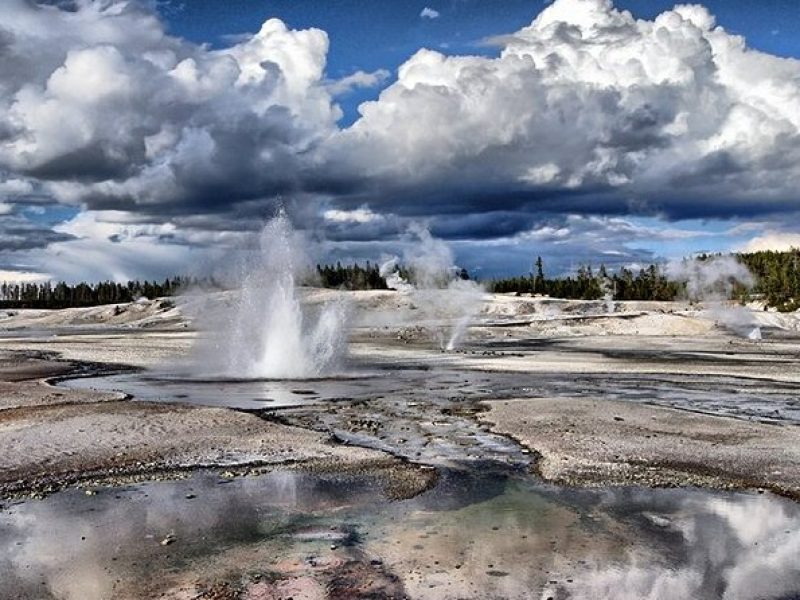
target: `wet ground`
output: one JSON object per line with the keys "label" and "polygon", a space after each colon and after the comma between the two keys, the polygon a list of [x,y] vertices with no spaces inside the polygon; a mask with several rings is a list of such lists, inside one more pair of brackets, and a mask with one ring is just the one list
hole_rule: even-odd
{"label": "wet ground", "polygon": [[561,373],[513,373],[454,369],[448,366],[362,364],[354,367],[347,377],[295,381],[206,379],[148,372],[134,372],[108,376],[78,378],[60,382],[62,386],[76,389],[90,388],[102,391],[120,391],[140,400],[189,403],[252,410],[284,409],[352,402],[379,401],[389,398],[401,398],[407,402],[446,404],[450,406],[466,401],[532,397],[563,398],[603,397],[607,399],[644,403],[715,415],[721,415],[762,422],[800,424],[800,384],[742,376],[648,373],[590,373],[565,375]]}

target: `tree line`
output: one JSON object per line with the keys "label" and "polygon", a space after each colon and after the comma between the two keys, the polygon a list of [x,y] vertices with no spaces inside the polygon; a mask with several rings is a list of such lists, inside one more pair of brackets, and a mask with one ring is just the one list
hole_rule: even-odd
{"label": "tree line", "polygon": [[535,263],[535,272],[529,275],[493,280],[489,286],[490,291],[498,293],[538,294],[567,299],[597,300],[606,297],[616,300],[672,300],[679,296],[685,287],[682,283],[669,280],[658,265],[653,264],[634,273],[632,269],[622,268],[616,273],[610,275],[605,266],[601,265],[595,273],[591,265],[580,266],[574,275],[554,278],[545,277],[540,256]]}
{"label": "tree line", "polygon": [[174,277],[159,281],[144,281],[134,280],[123,283],[108,281],[91,284],[84,282],[70,285],[64,282],[41,282],[15,283],[3,282],[0,286],[0,308],[5,309],[26,308],[53,309],[91,306],[131,302],[143,297],[148,299],[174,295],[189,286],[197,284],[200,280],[184,277]]}
{"label": "tree line", "polygon": [[784,252],[766,251],[738,254],[739,259],[757,279],[752,292],[758,294],[762,294],[767,304],[777,308],[782,311],[793,311],[800,308],[800,248]]}
{"label": "tree line", "polygon": [[[368,261],[364,267],[357,263],[344,266],[339,262],[334,265],[316,265],[316,278],[312,277],[305,280],[308,285],[317,285],[327,288],[353,290],[385,290],[389,288],[386,278],[381,275],[379,266]],[[419,278],[414,269],[401,265],[396,265],[393,269],[401,279],[411,284],[416,284]],[[455,268],[452,272],[444,273],[439,283],[444,285],[454,278],[467,280],[471,277],[465,268]]]}
{"label": "tree line", "polygon": [[[602,264],[595,273],[592,266],[580,266],[575,273],[564,277],[549,278],[545,276],[542,258],[538,257],[530,274],[522,276],[494,280],[489,283],[489,290],[498,293],[539,294],[568,299],[597,300],[606,297],[616,300],[647,300],[668,301],[687,297],[686,283],[669,278],[661,266],[652,264],[637,271],[624,267],[611,275]],[[731,282],[730,297],[745,300],[749,298],[762,297],[767,305],[782,311],[793,311],[800,308],[800,248],[784,252],[766,251],[732,254],[734,258],[748,269],[755,279],[755,284],[749,289],[739,282]],[[700,261],[710,260],[721,255],[702,254],[694,259]]]}
{"label": "tree line", "polygon": [[343,267],[339,261],[334,265],[316,265],[316,282],[312,279],[308,283],[319,285],[326,288],[353,290],[384,290],[389,288],[385,278],[381,276],[379,267],[368,262],[363,267],[357,263]]}

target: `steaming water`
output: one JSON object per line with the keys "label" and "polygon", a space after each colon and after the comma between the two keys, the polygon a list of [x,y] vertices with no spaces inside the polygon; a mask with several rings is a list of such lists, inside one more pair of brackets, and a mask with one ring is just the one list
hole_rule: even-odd
{"label": "steaming water", "polygon": [[601,286],[603,293],[602,299],[604,303],[607,314],[612,314],[615,312],[614,291],[613,282],[607,277],[601,280]]}
{"label": "steaming water", "polygon": [[671,279],[685,282],[689,298],[693,300],[722,300],[730,298],[736,284],[751,288],[756,281],[745,265],[741,264],[732,256],[718,256],[704,260],[694,259],[677,261],[673,261],[667,264],[666,273]]}
{"label": "steaming water", "polygon": [[705,312],[709,318],[735,335],[755,341],[762,340],[762,333],[760,325],[758,323],[758,317],[761,311],[754,311],[749,308],[741,306],[732,306],[721,301],[710,303],[709,308]]}
{"label": "steaming water", "polygon": [[472,281],[456,279],[449,284],[445,292],[450,298],[451,304],[457,307],[455,312],[460,313],[456,318],[445,347],[449,351],[455,350],[460,344],[465,335],[470,324],[479,311],[484,299],[484,291],[479,285]]}
{"label": "steaming water", "polygon": [[754,285],[755,279],[746,266],[740,263],[733,256],[719,256],[704,260],[694,259],[690,260],[674,261],[667,265],[666,272],[673,279],[685,282],[688,296],[692,300],[700,300],[710,303],[707,312],[711,319],[737,335],[755,341],[763,339],[761,329],[752,310],[742,307],[729,305],[728,301],[733,293],[735,284],[749,288]]}
{"label": "steaming water", "polygon": [[309,268],[309,261],[304,251],[305,244],[302,235],[295,231],[286,215],[281,213],[267,224],[261,233],[259,249],[254,259],[246,262],[242,281],[241,294],[223,331],[219,343],[213,344],[217,355],[223,362],[223,375],[233,377],[286,379],[316,377],[333,373],[339,368],[345,347],[344,325],[346,320],[346,306],[340,301],[326,303],[315,311],[311,308],[304,309],[297,292],[297,280]]}

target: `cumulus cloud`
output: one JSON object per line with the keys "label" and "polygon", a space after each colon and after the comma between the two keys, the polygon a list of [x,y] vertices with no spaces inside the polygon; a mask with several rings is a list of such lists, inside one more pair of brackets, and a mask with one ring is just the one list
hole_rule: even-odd
{"label": "cumulus cloud", "polygon": [[[333,161],[345,169],[342,158],[364,174],[389,203],[406,197],[409,211],[532,209],[609,213],[626,211],[664,214],[676,218],[687,216],[729,216],[794,208],[800,176],[800,63],[749,49],[742,38],[724,31],[704,7],[681,5],[647,22],[614,8],[609,0],[556,0],[528,26],[499,40],[499,57],[449,56],[423,48],[398,68],[397,81],[384,90],[378,99],[360,106],[361,117],[351,128],[338,132],[326,147]],[[450,198],[458,195],[457,209],[447,205]]]}
{"label": "cumulus cloud", "polygon": [[383,69],[379,69],[372,72],[358,71],[328,84],[327,89],[334,96],[338,96],[359,88],[369,88],[376,87],[386,81],[390,74],[388,70]]}
{"label": "cumulus cloud", "polygon": [[7,198],[19,198],[27,196],[34,192],[34,187],[31,181],[11,177],[4,180],[0,180],[0,196]]}
{"label": "cumulus cloud", "polygon": [[48,224],[35,222],[16,212],[13,206],[0,204],[0,252],[6,253],[11,252],[25,251],[40,248],[44,248],[53,243],[67,241],[75,238],[70,233],[51,229]]}
{"label": "cumulus cloud", "polygon": [[428,7],[424,7],[420,13],[420,17],[424,19],[432,19],[430,20],[436,19],[440,16],[440,12],[432,8]]}
{"label": "cumulus cloud", "polygon": [[224,210],[237,201],[295,190],[303,156],[333,130],[340,114],[323,82],[328,43],[327,33],[317,29],[294,31],[275,18],[266,21],[257,33],[226,49],[211,50],[168,35],[161,21],[141,3],[75,1],[69,10],[61,5],[38,4],[24,0],[10,0],[1,7],[0,38],[4,65],[0,91],[0,167],[18,177],[37,178],[57,201],[88,204],[94,208],[115,208],[155,213],[208,212]]}
{"label": "cumulus cloud", "polygon": [[767,231],[753,238],[743,245],[740,250],[746,252],[769,251],[787,251],[793,249],[800,249],[800,233],[793,232],[771,231]]}
{"label": "cumulus cloud", "polygon": [[173,223],[138,223],[127,214],[116,211],[86,211],[55,227],[54,231],[65,236],[69,241],[57,242],[27,255],[41,263],[52,265],[51,278],[72,281],[106,279],[121,281],[142,277],[149,278],[161,278],[178,273],[186,273],[202,265],[212,265],[214,252],[200,244],[192,243],[184,233],[178,233]]}
{"label": "cumulus cloud", "polygon": [[326,220],[339,223],[368,223],[382,218],[367,207],[363,207],[358,209],[348,211],[333,209],[326,210],[323,215]]}

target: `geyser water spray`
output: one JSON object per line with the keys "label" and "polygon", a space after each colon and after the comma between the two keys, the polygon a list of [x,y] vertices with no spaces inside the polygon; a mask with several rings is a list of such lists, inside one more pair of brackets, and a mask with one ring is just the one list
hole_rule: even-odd
{"label": "geyser water spray", "polygon": [[251,258],[244,261],[240,292],[213,344],[224,375],[231,377],[290,379],[324,376],[336,372],[340,367],[346,346],[345,327],[347,310],[342,300],[335,300],[316,306],[304,306],[298,294],[298,279],[308,272],[310,264],[305,248],[309,245],[302,234],[294,230],[287,216],[283,211],[267,223],[260,235],[258,248]]}

